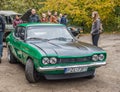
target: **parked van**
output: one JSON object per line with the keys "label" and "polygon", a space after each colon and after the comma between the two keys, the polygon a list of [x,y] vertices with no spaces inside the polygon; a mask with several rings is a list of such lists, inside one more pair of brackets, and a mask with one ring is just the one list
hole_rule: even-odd
{"label": "parked van", "polygon": [[17,13],[13,11],[3,10],[2,11],[1,9],[0,14],[4,19],[6,24],[6,28],[4,34],[4,38],[2,39],[6,40],[5,39],[13,29],[14,29],[12,24],[14,19],[16,15],[21,16],[21,14],[19,13]]}

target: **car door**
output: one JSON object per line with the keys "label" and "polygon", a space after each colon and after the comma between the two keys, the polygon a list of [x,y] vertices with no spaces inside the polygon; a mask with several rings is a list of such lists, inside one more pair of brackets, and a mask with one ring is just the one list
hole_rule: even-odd
{"label": "car door", "polygon": [[25,27],[17,27],[15,33],[14,32],[15,39],[13,39],[13,42],[15,54],[17,58],[18,58],[21,62],[23,57],[22,54],[22,45],[24,42],[24,40],[25,36],[24,38],[25,34]]}

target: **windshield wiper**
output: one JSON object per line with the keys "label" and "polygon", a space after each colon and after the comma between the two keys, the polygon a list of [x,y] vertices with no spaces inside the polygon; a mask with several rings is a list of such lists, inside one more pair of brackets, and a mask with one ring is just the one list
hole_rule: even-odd
{"label": "windshield wiper", "polygon": [[48,41],[48,39],[39,38],[35,37],[30,37],[32,38],[27,38],[27,40],[37,40]]}
{"label": "windshield wiper", "polygon": [[61,37],[57,37],[59,38],[53,38],[48,40],[59,40],[63,41],[72,40],[73,42],[73,39],[69,38]]}
{"label": "windshield wiper", "polygon": [[49,39],[40,38],[34,37],[30,37],[32,38],[27,38],[27,40],[39,40],[46,41],[57,40],[64,41],[71,40],[69,41],[74,41],[74,39],[62,37],[55,38]]}

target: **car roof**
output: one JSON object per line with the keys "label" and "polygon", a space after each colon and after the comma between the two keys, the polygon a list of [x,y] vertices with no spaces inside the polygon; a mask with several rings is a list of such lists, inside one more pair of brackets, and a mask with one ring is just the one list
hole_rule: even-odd
{"label": "car roof", "polygon": [[13,11],[3,10],[5,11],[1,10],[0,13],[0,15],[8,16],[13,15],[23,15],[19,13],[17,13]]}
{"label": "car roof", "polygon": [[66,26],[62,24],[50,23],[22,23],[24,24],[19,24],[19,26],[27,27],[36,26]]}

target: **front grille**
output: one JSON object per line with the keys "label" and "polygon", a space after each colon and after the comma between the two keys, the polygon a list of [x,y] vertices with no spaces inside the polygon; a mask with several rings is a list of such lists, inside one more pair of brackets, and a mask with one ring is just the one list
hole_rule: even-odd
{"label": "front grille", "polygon": [[91,57],[84,57],[82,58],[62,58],[58,59],[58,63],[60,64],[65,63],[70,63],[83,62],[87,62],[92,60]]}

